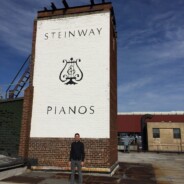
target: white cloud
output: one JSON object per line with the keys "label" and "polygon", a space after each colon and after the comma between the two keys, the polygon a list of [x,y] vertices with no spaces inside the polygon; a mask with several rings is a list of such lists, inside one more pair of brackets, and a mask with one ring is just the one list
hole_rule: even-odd
{"label": "white cloud", "polygon": [[151,83],[153,79],[151,78],[140,78],[142,79],[137,79],[137,80],[122,84],[121,83],[118,87],[118,92],[119,94],[123,93],[127,93],[128,91],[128,93],[132,91],[136,92],[136,90],[137,90],[144,87],[145,88],[147,84]]}
{"label": "white cloud", "polygon": [[14,3],[15,4],[11,5],[10,2],[7,2],[1,10],[3,16],[0,17],[1,26],[0,30],[1,38],[0,37],[1,42],[10,47],[22,53],[30,53],[31,51],[31,43],[32,31],[33,19],[34,13],[25,9],[21,8],[18,4]]}

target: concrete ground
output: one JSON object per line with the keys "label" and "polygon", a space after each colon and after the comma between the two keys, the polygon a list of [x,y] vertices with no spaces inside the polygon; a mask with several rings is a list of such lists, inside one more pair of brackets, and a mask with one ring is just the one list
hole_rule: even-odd
{"label": "concrete ground", "polygon": [[[120,164],[119,170],[111,177],[110,176],[90,175],[84,174],[84,180],[83,184],[183,184],[184,182],[184,173],[183,175],[184,167],[184,154],[170,153],[147,153],[139,152],[141,153],[134,152],[128,153],[118,152],[118,157]],[[8,178],[0,181],[0,184],[69,184],[69,179],[70,175],[66,174],[50,172],[36,172],[27,170],[24,174]]]}
{"label": "concrete ground", "polygon": [[[131,177],[135,179],[142,176],[140,175],[143,174],[142,179],[148,178],[151,181],[155,181],[155,184],[183,184],[184,182],[184,155],[182,152],[181,154],[175,153],[151,153],[149,152],[145,153],[143,152],[139,153],[134,152],[127,154],[119,153],[119,160],[125,162],[129,165],[133,164],[135,167],[138,162],[140,167],[137,167],[137,173],[136,171],[134,176],[130,174]],[[146,170],[145,173],[145,177],[144,175],[141,171],[142,169],[147,169],[145,168],[149,168],[149,171],[152,172],[152,177],[149,177],[148,171]],[[131,172],[130,170],[134,168],[129,167],[125,173],[125,174],[128,173],[128,169]],[[145,164],[149,165],[149,167],[144,167]]]}

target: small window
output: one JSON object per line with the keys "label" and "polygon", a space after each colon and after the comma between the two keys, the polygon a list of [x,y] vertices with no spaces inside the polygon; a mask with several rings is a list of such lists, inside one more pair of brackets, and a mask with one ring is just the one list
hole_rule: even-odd
{"label": "small window", "polygon": [[160,138],[160,132],[159,128],[153,128],[153,138]]}
{"label": "small window", "polygon": [[173,131],[173,138],[178,139],[182,138],[181,137],[181,133],[179,128],[174,128]]}

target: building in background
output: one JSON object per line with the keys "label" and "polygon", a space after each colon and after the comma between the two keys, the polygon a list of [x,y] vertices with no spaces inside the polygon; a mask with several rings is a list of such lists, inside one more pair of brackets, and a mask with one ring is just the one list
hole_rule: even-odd
{"label": "building in background", "polygon": [[[135,138],[131,143],[130,150],[137,150],[142,149],[145,151],[175,151],[183,152],[184,140],[184,134],[183,130],[184,122],[184,112],[134,112],[130,113],[118,113],[117,120],[117,125],[118,145],[118,149],[123,150],[123,138],[126,134],[131,138]],[[160,138],[153,137],[153,132],[158,134],[160,131]]]}
{"label": "building in background", "polygon": [[149,122],[147,123],[148,141],[148,151],[166,151],[183,152],[184,146],[184,122]]}

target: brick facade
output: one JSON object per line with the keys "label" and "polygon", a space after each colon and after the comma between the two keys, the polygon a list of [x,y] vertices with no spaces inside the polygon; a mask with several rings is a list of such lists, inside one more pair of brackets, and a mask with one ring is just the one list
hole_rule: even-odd
{"label": "brick facade", "polygon": [[31,118],[31,114],[33,95],[33,87],[31,86],[25,90],[24,97],[23,110],[22,121],[20,139],[19,152],[19,156],[23,157],[24,158],[28,158],[28,152],[30,129]]}
{"label": "brick facade", "polygon": [[117,115],[117,45],[116,34],[116,30],[114,22],[113,17],[111,17],[110,24],[110,153],[109,153],[111,157],[110,161],[110,165],[112,165],[117,162],[118,158],[117,157],[117,129],[116,125]]}
{"label": "brick facade", "polygon": [[[70,146],[73,140],[74,139],[68,138],[32,138],[30,139],[29,148],[29,158],[30,158],[37,161],[39,166],[57,166],[62,168],[67,169],[68,165],[70,149]],[[86,139],[81,139],[85,146],[85,167],[93,168],[97,167],[98,168],[105,168],[111,166],[110,162],[111,158],[109,153],[110,143],[108,139],[88,139],[84,138]]]}
{"label": "brick facade", "polygon": [[[32,54],[31,72],[30,87],[26,90],[24,100],[24,109],[22,122],[21,139],[19,151],[19,155],[33,160],[35,161],[36,165],[35,169],[53,168],[57,168],[63,170],[69,170],[68,166],[69,154],[70,146],[73,139],[69,138],[30,138],[30,126],[32,109],[33,91],[33,85],[32,87],[34,65],[36,32],[36,22],[35,20],[33,37]],[[88,171],[103,172],[111,172],[117,163],[117,132],[116,128],[117,106],[117,84],[116,45],[116,34],[114,28],[114,19],[112,15],[111,17],[112,19],[110,23],[111,27],[110,34],[111,51],[110,56],[110,107],[110,139],[95,139],[89,138],[81,139],[85,146],[85,166],[84,170]],[[38,12],[38,18],[44,18],[62,15],[66,14],[89,13],[95,11],[112,11],[112,6],[110,3],[92,6],[87,6],[65,10],[48,11],[44,12],[45,11]]]}

